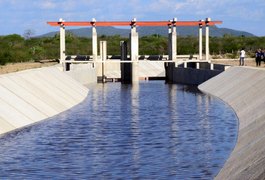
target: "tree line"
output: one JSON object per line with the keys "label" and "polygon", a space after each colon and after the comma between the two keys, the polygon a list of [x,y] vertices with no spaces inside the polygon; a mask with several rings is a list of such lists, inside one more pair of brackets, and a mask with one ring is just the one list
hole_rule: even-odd
{"label": "tree line", "polygon": [[[53,37],[43,37],[25,38],[16,34],[11,34],[13,35],[0,36],[0,64],[3,65],[7,63],[23,62],[44,60],[45,59],[59,59],[59,49],[60,39],[58,34]],[[242,47],[246,50],[248,57],[254,57],[255,50],[259,48],[265,48],[265,37],[243,37],[245,36],[238,37],[227,35],[222,36],[224,37],[210,37],[210,52],[213,58],[234,58],[238,57],[238,52]],[[154,34],[154,35],[139,38],[139,55],[159,55],[167,54],[168,50],[168,38],[166,37]],[[92,42],[91,38],[77,37],[70,33],[66,33],[66,55],[92,55]],[[198,54],[198,37],[190,36],[185,37],[178,37],[177,42],[177,54],[186,54],[190,55],[194,54]],[[129,38],[125,38],[118,35],[112,36],[105,36],[103,35],[98,38],[98,41],[105,40],[107,41],[107,50],[109,55],[120,55],[120,41],[129,41]]]}

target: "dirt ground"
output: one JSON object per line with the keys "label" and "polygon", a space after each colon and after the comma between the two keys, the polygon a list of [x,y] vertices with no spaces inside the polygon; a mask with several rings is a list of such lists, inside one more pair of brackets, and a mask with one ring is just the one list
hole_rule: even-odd
{"label": "dirt ground", "polygon": [[20,71],[28,69],[38,68],[50,66],[57,64],[59,63],[55,62],[48,61],[46,62],[30,62],[16,63],[12,63],[1,66],[0,67],[0,74],[4,74],[14,72]]}
{"label": "dirt ground", "polygon": [[[0,74],[4,74],[14,72],[20,71],[28,69],[38,68],[50,66],[57,64],[58,64],[57,62],[49,61],[43,61],[41,62],[31,62],[15,63],[9,64],[2,66],[0,66]],[[229,65],[234,66],[238,66],[239,64],[239,60],[235,59],[215,59],[211,61],[213,62],[212,63]],[[246,59],[245,62],[245,66],[249,66],[256,67],[256,63],[254,59]],[[261,64],[260,68],[265,68],[265,63],[263,62],[261,62]]]}
{"label": "dirt ground", "polygon": [[[234,66],[239,66],[239,59],[213,59],[212,62],[218,64],[222,64]],[[247,66],[256,67],[256,63],[254,58],[247,58],[245,61],[245,66]],[[260,68],[265,68],[265,63],[263,62],[261,62],[261,64]]]}

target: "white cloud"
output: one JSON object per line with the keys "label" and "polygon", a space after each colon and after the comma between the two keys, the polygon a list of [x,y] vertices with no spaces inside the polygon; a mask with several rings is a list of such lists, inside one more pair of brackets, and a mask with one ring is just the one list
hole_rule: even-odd
{"label": "white cloud", "polygon": [[54,9],[58,7],[58,11],[62,11],[60,10],[67,11],[73,10],[75,9],[79,6],[83,6],[85,5],[75,0],[65,0],[61,1],[57,0],[58,1],[52,0],[47,0],[49,1],[45,0],[47,1],[36,1],[36,5],[37,3],[41,9],[44,9],[49,10]]}
{"label": "white cloud", "polygon": [[56,7],[56,3],[55,3],[52,1],[45,1],[41,3],[40,6],[42,9],[54,9]]}
{"label": "white cloud", "polygon": [[186,4],[184,3],[176,3],[175,5],[175,9],[177,10],[181,10],[184,6],[185,7]]}
{"label": "white cloud", "polygon": [[175,2],[173,2],[169,0],[160,0],[156,1],[152,3],[150,3],[149,8],[151,8],[146,10],[157,11],[163,11],[174,10]]}
{"label": "white cloud", "polygon": [[[33,19],[38,19],[42,18],[43,29],[50,27],[46,25],[46,21],[51,20],[57,20],[62,17],[63,18],[70,21],[85,21],[95,17],[98,21],[119,20],[131,20],[131,18],[136,17],[138,21],[145,20],[166,20],[176,16],[180,20],[196,20],[210,17],[214,20],[223,20],[227,27],[242,27],[255,22],[258,24],[257,29],[261,32],[263,20],[265,19],[265,0],[219,0],[221,1],[213,0],[133,0],[120,0],[116,1],[110,0],[34,0],[0,0],[1,14],[7,18],[12,20],[14,19],[22,21],[17,24],[26,24],[24,22]],[[37,28],[42,31],[42,28]],[[11,22],[6,22],[7,24]]]}
{"label": "white cloud", "polygon": [[203,14],[201,13],[206,11],[205,10],[208,12],[216,7],[218,3],[217,2],[213,3],[209,3],[209,1],[207,0],[187,0],[185,1],[176,3],[175,6],[176,10],[187,13],[192,13],[197,14],[199,10],[199,14]]}

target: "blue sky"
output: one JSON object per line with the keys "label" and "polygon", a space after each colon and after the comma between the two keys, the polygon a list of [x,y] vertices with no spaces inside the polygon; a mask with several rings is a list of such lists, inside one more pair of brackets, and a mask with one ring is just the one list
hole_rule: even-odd
{"label": "blue sky", "polygon": [[26,29],[30,29],[34,31],[36,36],[42,34],[52,31],[58,30],[58,28],[47,26],[46,21],[58,21],[60,17],[68,21],[89,21],[93,18],[95,18],[99,21],[129,21],[135,17],[140,21],[151,20],[168,20],[176,17],[180,20],[198,20],[210,17],[214,20],[222,20],[223,24],[218,26],[221,27],[230,28],[249,32],[259,36],[265,36],[265,30],[264,26],[265,20],[265,0],[115,0],[31,0],[0,0],[0,20],[1,26],[0,31],[0,35],[12,34],[15,33],[23,35]]}

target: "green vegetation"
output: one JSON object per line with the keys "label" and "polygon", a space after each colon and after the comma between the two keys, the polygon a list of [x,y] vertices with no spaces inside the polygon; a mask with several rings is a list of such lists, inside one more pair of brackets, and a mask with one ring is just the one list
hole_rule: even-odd
{"label": "green vegetation", "polygon": [[[45,59],[59,59],[59,35],[55,35],[54,37],[32,38],[24,38],[16,34],[12,35],[4,36],[0,36],[0,64],[3,65],[7,63],[33,61],[37,61]],[[249,56],[253,57],[256,49],[261,48],[265,48],[265,37],[237,37],[226,35],[222,37],[210,37],[210,53],[215,57],[223,57],[234,58],[238,57],[238,52],[243,46]],[[139,38],[139,54],[146,55],[167,54],[167,47],[168,43],[167,38],[160,35],[152,35]],[[70,33],[66,33],[66,55],[72,55],[76,54],[83,55],[92,55],[92,43],[91,38],[77,37]],[[198,54],[198,37],[188,36],[186,37],[178,37],[178,54]],[[107,46],[108,54],[116,55],[120,55],[120,41],[129,41],[129,39],[118,35],[114,36],[103,36],[98,37],[98,41],[107,40]]]}

